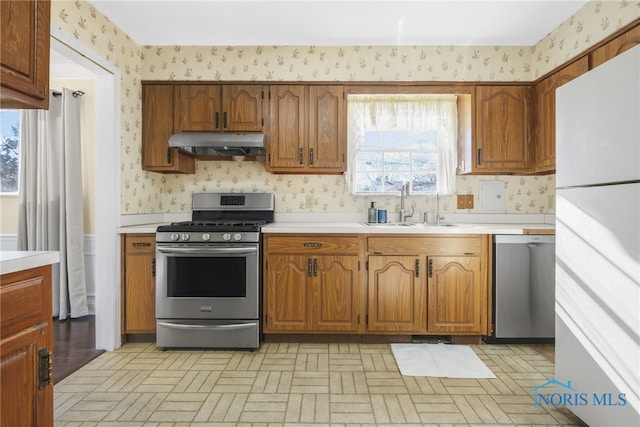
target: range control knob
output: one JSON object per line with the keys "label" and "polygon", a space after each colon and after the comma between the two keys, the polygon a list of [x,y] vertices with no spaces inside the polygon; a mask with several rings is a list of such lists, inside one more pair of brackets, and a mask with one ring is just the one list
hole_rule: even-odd
{"label": "range control knob", "polygon": [[211,239],[211,235],[208,233],[203,233],[202,236],[202,240],[205,241],[209,241]]}
{"label": "range control knob", "polygon": [[225,233],[222,235],[222,239],[225,241],[227,241],[231,240],[231,234],[227,233]]}
{"label": "range control knob", "polygon": [[233,237],[234,240],[236,241],[240,241],[242,239],[242,235],[239,233],[235,233]]}
{"label": "range control knob", "polygon": [[170,238],[172,241],[176,241],[179,240],[180,237],[179,234],[175,233],[171,233]]}
{"label": "range control knob", "polygon": [[181,240],[186,241],[188,241],[190,239],[190,235],[187,233],[183,233],[181,236]]}

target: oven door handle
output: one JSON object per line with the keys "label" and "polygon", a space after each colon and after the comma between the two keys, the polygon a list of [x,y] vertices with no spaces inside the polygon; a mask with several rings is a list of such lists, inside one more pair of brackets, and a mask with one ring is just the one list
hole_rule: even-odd
{"label": "oven door handle", "polygon": [[182,330],[189,329],[195,329],[218,330],[235,330],[242,329],[255,328],[257,323],[241,323],[237,324],[215,325],[184,324],[180,324],[163,322],[157,322],[157,325],[169,328]]}
{"label": "oven door handle", "polygon": [[238,255],[243,254],[253,254],[257,253],[257,247],[229,247],[221,248],[207,247],[206,249],[200,248],[176,247],[158,247],[157,250],[162,253],[172,254],[188,254],[193,255],[197,254],[202,255],[230,254],[234,254]]}

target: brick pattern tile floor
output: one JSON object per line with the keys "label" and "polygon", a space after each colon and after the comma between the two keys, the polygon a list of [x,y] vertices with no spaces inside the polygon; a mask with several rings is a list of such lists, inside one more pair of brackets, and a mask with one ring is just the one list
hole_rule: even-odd
{"label": "brick pattern tile floor", "polygon": [[404,377],[400,374],[389,346],[385,344],[299,344],[267,343],[258,351],[163,351],[150,344],[127,344],[116,351],[105,353],[54,386],[55,426],[64,427],[115,426],[122,427],[145,426],[322,426],[551,425],[584,425],[568,411],[551,407],[534,408],[532,389],[552,378],[554,370],[553,363],[533,347],[525,345],[471,345],[478,356],[496,375],[497,379],[456,379],[425,377]]}

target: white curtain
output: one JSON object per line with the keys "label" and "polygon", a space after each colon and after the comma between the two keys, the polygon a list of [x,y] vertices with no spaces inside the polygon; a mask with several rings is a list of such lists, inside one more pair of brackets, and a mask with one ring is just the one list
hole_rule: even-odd
{"label": "white curtain", "polygon": [[351,140],[349,146],[349,164],[355,165],[355,157],[363,141],[366,130],[437,130],[438,139],[438,167],[437,186],[439,194],[455,194],[455,173],[457,166],[457,136],[458,132],[457,105],[457,96],[446,94],[403,94],[393,95],[389,94],[377,95],[350,95],[348,99],[348,122],[352,127],[350,131]]}
{"label": "white curtain", "polygon": [[83,244],[84,234],[80,120],[81,116],[81,99],[73,95],[73,91],[65,88],[61,95],[55,96],[51,92],[49,110],[23,110],[21,114],[21,131],[19,201],[18,249],[31,251],[50,250],[60,251],[60,263],[54,266],[53,277],[53,314],[61,319],[80,317],[88,314]]}

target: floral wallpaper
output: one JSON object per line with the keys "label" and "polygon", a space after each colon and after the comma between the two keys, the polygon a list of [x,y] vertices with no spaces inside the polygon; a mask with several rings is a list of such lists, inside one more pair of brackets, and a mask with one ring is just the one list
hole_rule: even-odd
{"label": "floral wallpaper", "polygon": [[[274,175],[267,172],[262,162],[231,162],[197,161],[195,175],[163,175],[141,170],[141,80],[304,81],[532,81],[577,55],[623,26],[640,17],[640,1],[592,1],[534,46],[509,47],[499,46],[346,46],[342,47],[296,46],[139,46],[87,1],[52,1],[52,24],[122,69],[121,124],[121,214],[191,211],[191,193],[202,191],[239,191],[272,192],[276,194],[276,210],[280,212],[365,212],[371,198],[353,197],[343,176],[318,176]],[[497,178],[505,183],[506,211],[513,213],[540,213],[553,212],[555,176],[521,177],[512,176],[484,177],[462,176],[457,178],[458,194],[476,194],[476,211],[479,181]],[[433,197],[410,197],[410,203],[417,212],[433,211]],[[379,207],[397,211],[398,197],[376,199]],[[455,196],[441,199],[441,211],[456,212]],[[313,196],[313,208],[306,205],[307,195]]]}

